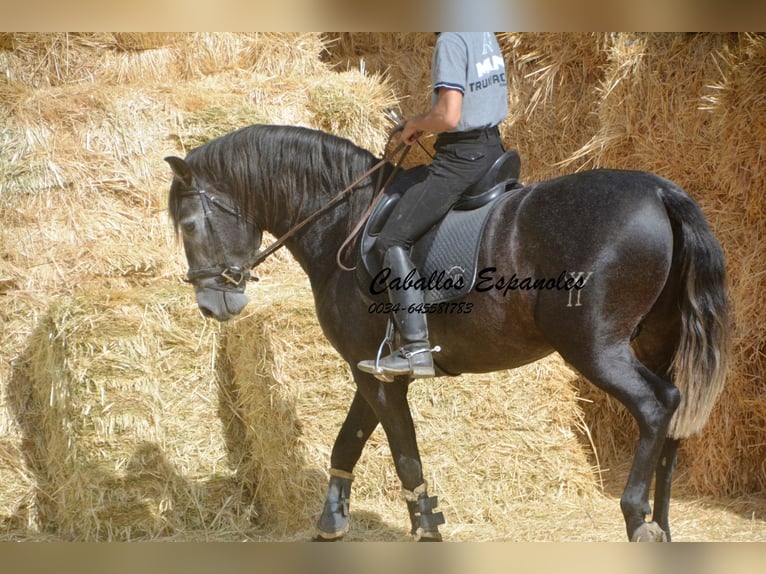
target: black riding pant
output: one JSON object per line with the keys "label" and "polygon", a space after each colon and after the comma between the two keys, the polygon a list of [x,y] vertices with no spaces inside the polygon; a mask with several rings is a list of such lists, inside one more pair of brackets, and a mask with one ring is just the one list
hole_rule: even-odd
{"label": "black riding pant", "polygon": [[399,201],[378,236],[376,247],[382,254],[395,245],[408,249],[436,223],[442,219],[454,205],[469,186],[478,181],[504,151],[497,127],[458,133],[445,133],[438,136],[435,145],[435,154],[425,179],[408,190]]}

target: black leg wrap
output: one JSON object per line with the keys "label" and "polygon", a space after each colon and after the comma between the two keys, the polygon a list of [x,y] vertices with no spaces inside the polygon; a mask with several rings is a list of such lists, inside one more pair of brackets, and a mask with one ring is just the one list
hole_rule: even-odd
{"label": "black leg wrap", "polygon": [[327,494],[322,513],[318,521],[317,532],[313,541],[333,541],[341,539],[349,529],[349,501],[353,476],[349,473],[330,469],[331,475]]}
{"label": "black leg wrap", "polygon": [[415,538],[416,541],[441,541],[442,537],[438,530],[438,526],[445,523],[443,512],[434,513],[433,510],[437,507],[438,503],[436,496],[429,497],[426,491],[427,486],[425,483],[411,492],[406,490],[403,491],[407,504],[412,526],[411,533]]}

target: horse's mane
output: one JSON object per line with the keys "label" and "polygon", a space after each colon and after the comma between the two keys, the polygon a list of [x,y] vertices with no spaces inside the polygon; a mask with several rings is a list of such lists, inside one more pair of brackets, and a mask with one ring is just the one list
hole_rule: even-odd
{"label": "horse's mane", "polygon": [[[347,140],[324,132],[294,126],[252,125],[217,138],[189,152],[186,159],[195,174],[225,193],[249,216],[261,225],[276,216],[292,218],[294,214],[286,213],[288,203],[295,210],[307,204],[322,203],[325,195],[339,192],[370,167],[375,159],[371,153]],[[177,184],[170,189],[169,207],[175,221],[180,198]],[[288,195],[293,197],[287,203]]]}

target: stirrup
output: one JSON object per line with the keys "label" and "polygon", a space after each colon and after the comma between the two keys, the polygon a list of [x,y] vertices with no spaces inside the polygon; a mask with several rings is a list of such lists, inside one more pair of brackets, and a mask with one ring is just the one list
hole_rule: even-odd
{"label": "stirrup", "polygon": [[374,361],[361,361],[359,364],[362,371],[372,374],[380,381],[389,383],[394,381],[395,377],[408,375],[407,371],[392,374],[389,369],[380,364],[384,359],[383,355],[386,345],[389,350],[389,354],[386,358],[391,357],[398,353],[400,357],[409,363],[409,375],[413,378],[421,378],[434,376],[432,362],[431,363],[430,374],[418,373],[418,366],[413,366],[411,360],[415,355],[426,353],[435,353],[441,351],[441,347],[437,345],[431,348],[426,347],[413,350],[405,349],[405,347],[413,344],[406,344],[398,349],[394,349],[395,339],[395,323],[390,317],[387,326],[386,335],[380,344]]}
{"label": "stirrup", "polygon": [[394,353],[395,329],[393,319],[389,316],[387,324],[386,333],[378,348],[372,373],[377,379],[383,382],[393,382],[394,378],[386,375],[383,369],[380,365],[380,361],[383,355],[384,347],[388,346],[389,353]]}
{"label": "stirrup", "polygon": [[[408,350],[403,347],[396,350],[389,355],[383,358],[378,357],[375,361],[363,361],[358,364],[362,371],[373,374],[379,380],[386,383],[394,381],[396,377],[402,376],[414,379],[435,377],[434,365],[431,354],[441,351],[440,345],[430,348],[426,347],[414,350]],[[418,360],[413,358],[420,354],[428,354],[427,364],[418,364]],[[401,361],[399,366],[384,364],[390,359]]]}
{"label": "stirrup", "polygon": [[390,383],[394,381],[393,377],[388,376],[380,365],[380,361],[383,357],[383,349],[388,345],[388,353],[394,353],[394,338],[396,335],[396,330],[394,326],[394,321],[389,315],[388,322],[386,325],[386,334],[378,347],[378,351],[375,357],[375,365],[372,370],[372,373],[375,378],[386,383]]}

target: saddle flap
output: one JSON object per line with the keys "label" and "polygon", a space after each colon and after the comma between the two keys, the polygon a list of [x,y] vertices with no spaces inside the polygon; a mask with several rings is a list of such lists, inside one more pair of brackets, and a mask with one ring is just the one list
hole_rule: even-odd
{"label": "saddle flap", "polygon": [[[472,288],[475,281],[479,242],[486,222],[497,202],[486,203],[480,208],[467,211],[450,211],[444,219],[421,238],[413,247],[411,255],[413,261],[424,281],[424,303],[434,303],[451,301],[466,295]],[[356,271],[357,284],[365,297],[375,299],[370,290],[371,281],[382,270],[382,263],[375,247],[376,236],[369,233],[374,228],[380,229],[371,217],[361,238],[361,262]],[[390,213],[401,196],[397,194],[379,203],[380,214]],[[382,293],[379,298],[386,299],[388,294]]]}

